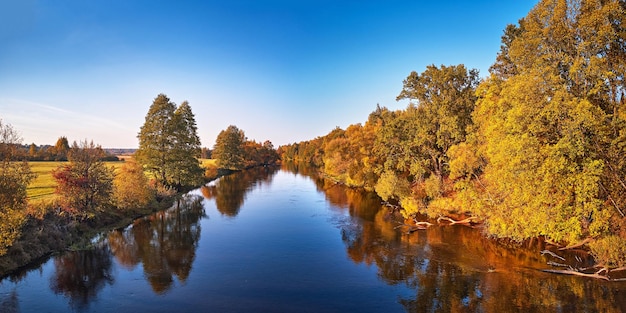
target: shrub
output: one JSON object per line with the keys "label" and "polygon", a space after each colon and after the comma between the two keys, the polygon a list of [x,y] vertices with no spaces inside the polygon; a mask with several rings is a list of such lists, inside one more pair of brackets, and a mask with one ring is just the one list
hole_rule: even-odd
{"label": "shrub", "polygon": [[136,209],[145,208],[154,198],[154,190],[149,186],[147,178],[143,171],[142,166],[133,161],[127,161],[120,169],[114,180],[114,188],[113,197],[117,207],[123,209]]}

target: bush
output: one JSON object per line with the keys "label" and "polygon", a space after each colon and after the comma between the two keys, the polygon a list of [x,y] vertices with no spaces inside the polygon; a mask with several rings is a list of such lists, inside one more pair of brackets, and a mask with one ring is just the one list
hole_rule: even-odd
{"label": "bush", "polygon": [[620,237],[615,235],[611,235],[594,241],[589,244],[589,246],[592,254],[598,263],[605,266],[613,268],[626,266],[626,239]]}
{"label": "bush", "polygon": [[149,186],[147,177],[145,175],[141,166],[137,163],[133,161],[127,161],[120,169],[114,180],[114,188],[113,197],[117,207],[123,209],[138,209],[147,207],[154,198],[155,193],[153,188]]}
{"label": "bush", "polygon": [[216,165],[211,164],[207,164],[206,166],[205,164],[205,177],[208,179],[214,179],[218,177],[218,169]]}

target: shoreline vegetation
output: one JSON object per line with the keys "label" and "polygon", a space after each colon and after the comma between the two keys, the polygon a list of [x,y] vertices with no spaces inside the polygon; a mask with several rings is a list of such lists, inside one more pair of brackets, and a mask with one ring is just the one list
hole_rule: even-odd
{"label": "shoreline vegetation", "polygon": [[[626,48],[623,35],[626,31],[626,2],[616,0],[601,2],[594,1],[542,0],[523,18],[504,29],[501,46],[487,77],[480,79],[476,69],[468,69],[463,65],[430,65],[421,73],[413,71],[405,79],[397,100],[409,100],[407,108],[393,111],[378,105],[365,122],[335,129],[317,138],[279,147],[282,161],[316,166],[328,178],[351,187],[360,187],[376,192],[389,207],[403,214],[409,231],[415,231],[437,223],[480,225],[485,236],[520,244],[538,239],[550,245],[552,254],[545,253],[549,272],[613,280],[626,276],[626,113]],[[589,266],[564,265],[559,254],[569,250],[583,251],[593,256],[595,263]]]}
{"label": "shoreline vegetation", "polygon": [[[201,149],[194,115],[186,100],[178,106],[161,93],[155,99],[139,132],[139,147],[132,157],[116,162],[120,158],[108,154],[99,145],[86,141],[69,143],[66,137],[60,137],[55,146],[23,146],[16,130],[9,124],[0,123],[0,277],[19,275],[19,270],[33,266],[52,255],[63,251],[89,248],[93,239],[100,233],[129,225],[138,218],[171,207],[177,197],[220,177],[248,168],[277,164],[280,159],[270,140],[260,143],[247,139],[243,131],[232,125],[220,133],[212,150]],[[41,164],[27,160],[49,160]]]}
{"label": "shoreline vegetation", "polygon": [[[393,111],[378,105],[365,122],[331,130],[327,135],[274,149],[271,142],[248,141],[243,131],[232,125],[220,133],[210,154],[216,165],[203,169],[198,161],[207,151],[201,149],[194,116],[187,101],[177,105],[161,93],[153,100],[139,133],[139,148],[134,155],[135,162],[127,162],[117,171],[102,163],[106,156],[102,148],[86,141],[71,145],[63,136],[55,146],[23,146],[17,132],[0,120],[0,201],[0,258],[22,263],[28,253],[39,255],[41,246],[56,249],[70,244],[74,235],[83,235],[147,209],[160,209],[159,203],[192,186],[201,185],[205,178],[281,160],[316,167],[325,177],[342,184],[376,192],[391,211],[401,214],[405,222],[397,228],[413,233],[438,223],[481,227],[485,236],[518,245],[539,240],[550,247],[537,252],[546,257],[547,272],[621,281],[626,273],[626,83],[626,2],[615,0],[602,1],[542,0],[523,18],[504,29],[501,46],[487,77],[479,78],[478,71],[461,65],[429,65],[422,73],[410,72],[397,99],[410,101],[406,109]],[[29,203],[27,188],[36,176],[25,159],[69,160],[51,172],[54,179],[56,200],[40,205]],[[567,262],[564,253],[575,250],[593,257],[594,263],[579,266],[575,261]]]}

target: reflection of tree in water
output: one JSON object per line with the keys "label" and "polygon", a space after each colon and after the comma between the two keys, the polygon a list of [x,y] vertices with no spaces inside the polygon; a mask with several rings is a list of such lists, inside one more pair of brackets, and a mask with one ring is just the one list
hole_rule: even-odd
{"label": "reflection of tree in water", "polygon": [[232,217],[237,216],[245,200],[245,196],[247,192],[253,189],[256,184],[270,183],[277,171],[277,167],[269,166],[267,167],[257,167],[242,171],[237,172],[220,178],[214,185],[201,187],[201,191],[204,197],[208,199],[215,199],[217,209],[221,214]]}
{"label": "reflection of tree in water", "polygon": [[107,246],[101,246],[91,250],[71,252],[65,254],[54,259],[55,272],[51,279],[50,288],[57,294],[62,294],[70,299],[70,305],[77,309],[84,309],[88,307],[89,303],[95,299],[99,291],[107,284],[112,284],[114,280],[110,270],[112,264],[110,251]]}
{"label": "reflection of tree in water", "polygon": [[202,217],[206,216],[202,202],[202,196],[186,196],[176,202],[174,208],[166,211],[159,212],[149,217],[136,221],[131,228],[126,231],[120,231],[112,232],[109,236],[109,244],[114,255],[123,266],[132,268],[141,262],[147,279],[156,293],[165,293],[172,286],[174,274],[180,282],[185,282],[188,277],[192,267],[198,242],[200,238],[201,230],[199,222]]}
{"label": "reflection of tree in water", "polygon": [[606,283],[602,281],[543,273],[537,269],[545,268],[548,260],[539,253],[546,246],[537,242],[520,247],[515,245],[508,246],[485,237],[479,230],[463,226],[432,227],[409,235],[395,228],[399,222],[392,217],[386,209],[381,209],[380,200],[370,198],[366,193],[336,185],[332,182],[318,183],[318,189],[325,191],[327,199],[337,207],[348,208],[351,218],[339,225],[348,256],[356,263],[377,265],[379,278],[391,285],[402,284],[415,291],[415,297],[401,298],[400,302],[408,312],[472,312],[476,311],[493,312],[593,311],[608,312],[619,312],[626,307],[626,297],[621,296],[620,291],[626,284]]}
{"label": "reflection of tree in water", "polygon": [[0,294],[0,313],[13,313],[20,312],[19,306],[19,302],[18,298],[17,293],[14,289],[11,293],[5,294],[4,295]]}

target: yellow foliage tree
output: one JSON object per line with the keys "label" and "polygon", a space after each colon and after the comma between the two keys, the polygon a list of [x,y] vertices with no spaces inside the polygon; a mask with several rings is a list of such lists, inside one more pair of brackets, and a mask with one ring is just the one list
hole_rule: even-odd
{"label": "yellow foliage tree", "polygon": [[27,162],[13,162],[12,159],[16,152],[17,147],[21,142],[21,138],[10,124],[4,124],[0,119],[0,255],[6,254],[8,248],[12,246],[15,240],[19,238],[21,234],[21,229],[26,219],[27,195],[26,190],[28,185],[35,177],[30,168]]}
{"label": "yellow foliage tree", "polygon": [[114,186],[113,197],[117,207],[123,209],[139,209],[144,208],[149,205],[154,198],[155,194],[154,190],[150,188],[148,179],[144,173],[141,165],[132,160],[128,160],[119,170],[114,180]]}

